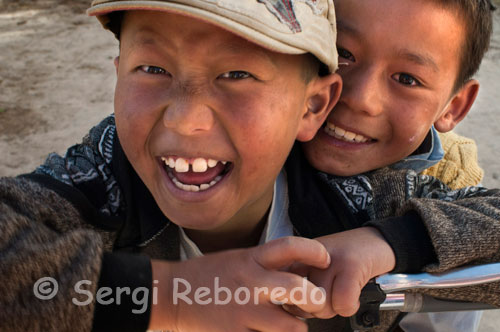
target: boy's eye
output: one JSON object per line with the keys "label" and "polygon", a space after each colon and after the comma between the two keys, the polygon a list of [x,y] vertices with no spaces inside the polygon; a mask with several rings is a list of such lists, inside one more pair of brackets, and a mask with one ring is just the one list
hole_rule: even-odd
{"label": "boy's eye", "polygon": [[393,79],[404,85],[413,86],[420,86],[421,84],[419,81],[412,76],[404,73],[394,74]]}
{"label": "boy's eye", "polygon": [[141,66],[139,69],[146,73],[151,74],[157,75],[160,74],[167,74],[167,71],[162,68],[156,66],[152,66],[144,65],[146,66]]}
{"label": "boy's eye", "polygon": [[231,71],[224,73],[219,76],[221,78],[228,79],[232,79],[236,80],[245,79],[252,77],[253,76],[249,73],[244,71]]}
{"label": "boy's eye", "polygon": [[352,62],[355,62],[356,60],[353,55],[352,53],[345,49],[338,47],[338,51],[339,57],[341,57]]}

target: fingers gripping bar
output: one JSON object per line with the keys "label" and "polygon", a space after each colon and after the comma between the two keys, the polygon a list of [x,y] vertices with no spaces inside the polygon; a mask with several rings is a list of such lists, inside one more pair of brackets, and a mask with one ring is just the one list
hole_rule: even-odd
{"label": "fingers gripping bar", "polygon": [[403,291],[419,289],[435,289],[463,287],[500,281],[500,263],[487,264],[456,269],[446,273],[436,274],[425,273],[415,274],[388,274],[377,277],[363,289],[360,299],[360,308],[357,314],[351,318],[351,327],[356,330],[371,328],[379,324],[379,310],[398,310],[402,312],[431,312],[497,309],[496,307],[487,304],[459,301],[439,299],[427,295],[416,293],[408,293]]}

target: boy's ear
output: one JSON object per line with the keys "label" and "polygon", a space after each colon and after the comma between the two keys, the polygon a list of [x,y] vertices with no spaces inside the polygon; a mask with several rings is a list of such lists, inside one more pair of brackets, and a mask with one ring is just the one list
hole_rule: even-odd
{"label": "boy's ear", "polygon": [[115,57],[114,62],[113,60],[116,72],[116,74],[118,74],[118,70],[120,57],[119,56]]}
{"label": "boy's ear", "polygon": [[307,109],[303,116],[297,135],[297,140],[304,142],[311,140],[316,134],[325,121],[330,112],[339,100],[342,88],[342,80],[339,74],[334,73],[323,77],[318,77],[309,83],[307,98]]}
{"label": "boy's ear", "polygon": [[463,120],[470,110],[477,96],[479,89],[479,82],[476,80],[470,80],[453,96],[443,113],[434,124],[437,131],[442,132],[447,132],[452,130],[459,122]]}

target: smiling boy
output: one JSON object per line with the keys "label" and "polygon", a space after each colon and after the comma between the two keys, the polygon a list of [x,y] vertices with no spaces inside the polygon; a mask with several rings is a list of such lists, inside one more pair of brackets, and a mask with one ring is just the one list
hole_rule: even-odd
{"label": "smiling boy", "polygon": [[[214,26],[177,15],[159,12],[126,12],[121,31],[121,54],[116,63],[118,77],[115,98],[117,132],[126,155],[166,216],[180,226],[187,229],[191,238],[208,243],[199,244],[204,250],[213,250],[218,242],[229,234],[235,233],[234,241],[245,247],[256,243],[255,230],[263,220],[272,201],[274,182],[296,138],[303,140],[309,139],[315,126],[316,109],[326,109],[330,103],[329,86],[325,83],[319,95],[315,82],[306,85],[302,77],[303,68],[314,63],[308,56],[296,56],[270,52],[256,45]],[[231,243],[224,241],[224,246],[231,247]],[[162,34],[168,30],[168,38]]]}
{"label": "smiling boy", "polygon": [[[179,278],[189,283],[193,290],[212,288],[217,283],[233,292],[241,287],[282,288],[286,291],[277,297],[279,301],[288,300],[309,312],[319,310],[324,303],[299,303],[291,297],[291,290],[304,284],[302,278],[279,269],[297,261],[324,269],[329,265],[329,255],[318,241],[290,237],[274,241],[264,229],[279,218],[288,218],[286,207],[276,195],[284,190],[283,181],[276,181],[295,140],[305,141],[313,137],[340,95],[341,81],[336,73],[335,18],[332,1],[198,1],[111,1],[95,0],[88,14],[97,16],[120,38],[120,56],[115,61],[117,76],[114,114],[93,129],[83,143],[70,148],[64,158],[53,155],[33,174],[21,178],[1,180],[0,226],[2,257],[0,271],[7,281],[0,286],[4,295],[0,311],[1,329],[52,331],[125,330],[142,331],[146,328],[177,331],[306,331],[306,324],[277,307],[270,292],[259,293],[248,307],[232,301],[220,307],[215,303],[174,303],[173,281]],[[59,282],[59,295],[51,301],[42,301],[32,292],[37,280],[49,276]],[[120,300],[100,291],[118,287],[145,291],[151,295],[143,311],[138,312],[133,292],[121,292]],[[82,279],[87,281],[87,293],[74,287]],[[80,306],[87,294],[98,300]],[[315,289],[313,283],[305,282],[308,295]]]}
{"label": "smiling boy", "polygon": [[341,99],[329,117],[324,131],[320,132],[314,140],[307,144],[306,153],[316,168],[335,175],[346,176],[362,173],[396,163],[417,151],[433,126],[440,132],[450,131],[465,117],[477,95],[479,83],[471,78],[476,71],[489,44],[492,22],[489,3],[485,1],[367,1],[363,2],[338,0],[336,5],[340,18],[338,22],[338,49],[342,65],[339,72],[345,82]]}
{"label": "smiling boy", "polygon": [[[432,186],[423,184],[422,188],[416,188],[417,184],[409,181],[404,195],[396,199],[399,181],[396,174],[380,183],[380,168],[388,167],[410,169],[420,172],[442,158],[443,154],[436,131],[449,132],[465,117],[477,95],[479,83],[471,78],[477,70],[489,43],[492,28],[491,5],[488,1],[442,1],[370,0],[366,1],[336,0],[338,35],[337,45],[341,64],[339,71],[344,83],[342,95],[323,128],[313,140],[303,144],[305,154],[313,167],[331,175],[324,177],[333,190],[364,220],[381,218],[376,206],[400,205],[397,200],[404,201],[411,197],[440,197],[451,200],[452,196],[441,196],[448,189],[440,188],[432,196]],[[338,287],[333,295],[334,309],[344,315],[351,315],[355,310],[359,293],[346,291],[353,288],[345,281],[343,290]],[[474,330],[475,321],[469,316],[459,321],[457,316],[433,323],[436,330]],[[349,247],[340,245],[344,239],[353,238],[346,234],[322,239],[330,252]],[[407,227],[417,240],[411,243],[417,248],[428,240],[427,232],[417,232],[410,223]],[[401,239],[406,232],[401,229],[401,238],[386,232],[379,226],[379,230],[389,239],[394,249],[403,245]],[[427,318],[421,316],[413,321],[413,328],[431,330],[432,321],[425,322]],[[427,263],[436,262],[430,251],[421,250],[418,259],[428,259]],[[402,326],[408,331],[412,331],[411,325],[403,322]],[[384,262],[373,263],[378,269]],[[340,273],[329,275],[331,281]],[[433,211],[429,201],[428,210]],[[350,248],[354,253],[358,248]]]}

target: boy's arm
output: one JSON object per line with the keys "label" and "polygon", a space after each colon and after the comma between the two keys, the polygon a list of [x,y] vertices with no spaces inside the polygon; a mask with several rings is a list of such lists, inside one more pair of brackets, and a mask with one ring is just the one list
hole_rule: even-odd
{"label": "boy's arm", "polygon": [[[10,324],[8,330],[66,330],[89,331],[111,330],[122,327],[131,330],[143,331],[148,327],[150,307],[141,315],[132,313],[132,304],[130,296],[122,296],[121,305],[102,305],[93,301],[80,305],[75,305],[72,300],[84,302],[89,299],[96,299],[96,288],[117,287],[144,288],[151,292],[152,284],[150,259],[142,255],[111,253],[117,234],[123,224],[124,199],[112,170],[113,142],[116,134],[113,116],[109,116],[91,130],[82,143],[70,147],[63,157],[53,154],[35,172],[13,179],[2,179],[0,185],[0,241],[1,273],[5,276],[3,286],[13,295],[0,305],[0,313],[2,324]],[[33,288],[37,281],[46,276],[58,281],[59,295],[50,301],[36,300]],[[25,277],[21,287],[15,287],[18,273]],[[43,254],[33,255],[38,250]]]}
{"label": "boy's arm", "polygon": [[[375,227],[390,245],[396,258],[396,265],[394,271],[404,271],[410,268],[411,272],[423,271],[434,272],[445,272],[455,267],[500,261],[500,189],[489,190],[478,187],[470,187],[457,190],[451,190],[436,179],[423,175],[417,175],[411,171],[381,171],[378,176],[382,181],[374,183],[376,209],[387,216],[395,216],[369,222],[365,225]],[[454,289],[424,290],[419,291],[436,297],[486,303],[500,306],[500,282],[484,285]],[[422,257],[417,257],[420,252]]]}
{"label": "boy's arm", "polygon": [[[334,306],[319,313],[318,317],[325,318],[335,314],[349,315],[356,311],[359,292],[368,280],[382,273],[393,272],[416,272],[424,270],[431,272],[444,272],[457,266],[500,261],[500,191],[473,187],[452,191],[437,180],[427,176],[418,176],[413,172],[384,170],[370,175],[374,192],[374,209],[379,219],[367,222],[364,227],[323,237],[319,239],[328,249],[332,257],[332,264],[327,273],[313,269],[307,273],[313,282],[333,291],[330,295]],[[487,303],[500,306],[500,283],[488,284],[460,289],[432,290],[418,290],[422,292],[444,298]],[[395,259],[395,266],[390,267],[391,260]],[[339,282],[347,284],[337,288]]]}
{"label": "boy's arm", "polygon": [[[0,184],[0,275],[2,276],[0,304],[0,320],[2,329],[10,331],[70,331],[90,331],[92,324],[94,303],[78,306],[72,303],[73,296],[83,302],[87,300],[87,296],[73,292],[73,286],[82,280],[88,280],[91,284],[85,284],[83,288],[94,294],[98,282],[105,240],[89,227],[83,227],[84,223],[78,212],[65,200],[53,192],[45,189],[34,183],[23,179],[1,179]],[[50,290],[59,290],[56,295]]]}
{"label": "boy's arm", "polygon": [[[374,208],[380,219],[367,224],[377,228],[391,244],[395,250],[397,260],[396,271],[403,271],[405,266],[411,266],[415,269],[431,272],[442,272],[461,265],[500,261],[500,189],[489,190],[479,187],[469,187],[457,190],[451,190],[437,179],[423,175],[417,175],[411,171],[381,171],[374,183]],[[428,256],[420,261],[421,266],[417,266],[413,263],[403,261],[409,257],[415,257],[414,248]],[[431,244],[433,253],[428,250]],[[404,245],[411,242],[412,247]],[[413,239],[418,236],[418,243]],[[410,233],[408,229],[416,231]]]}

